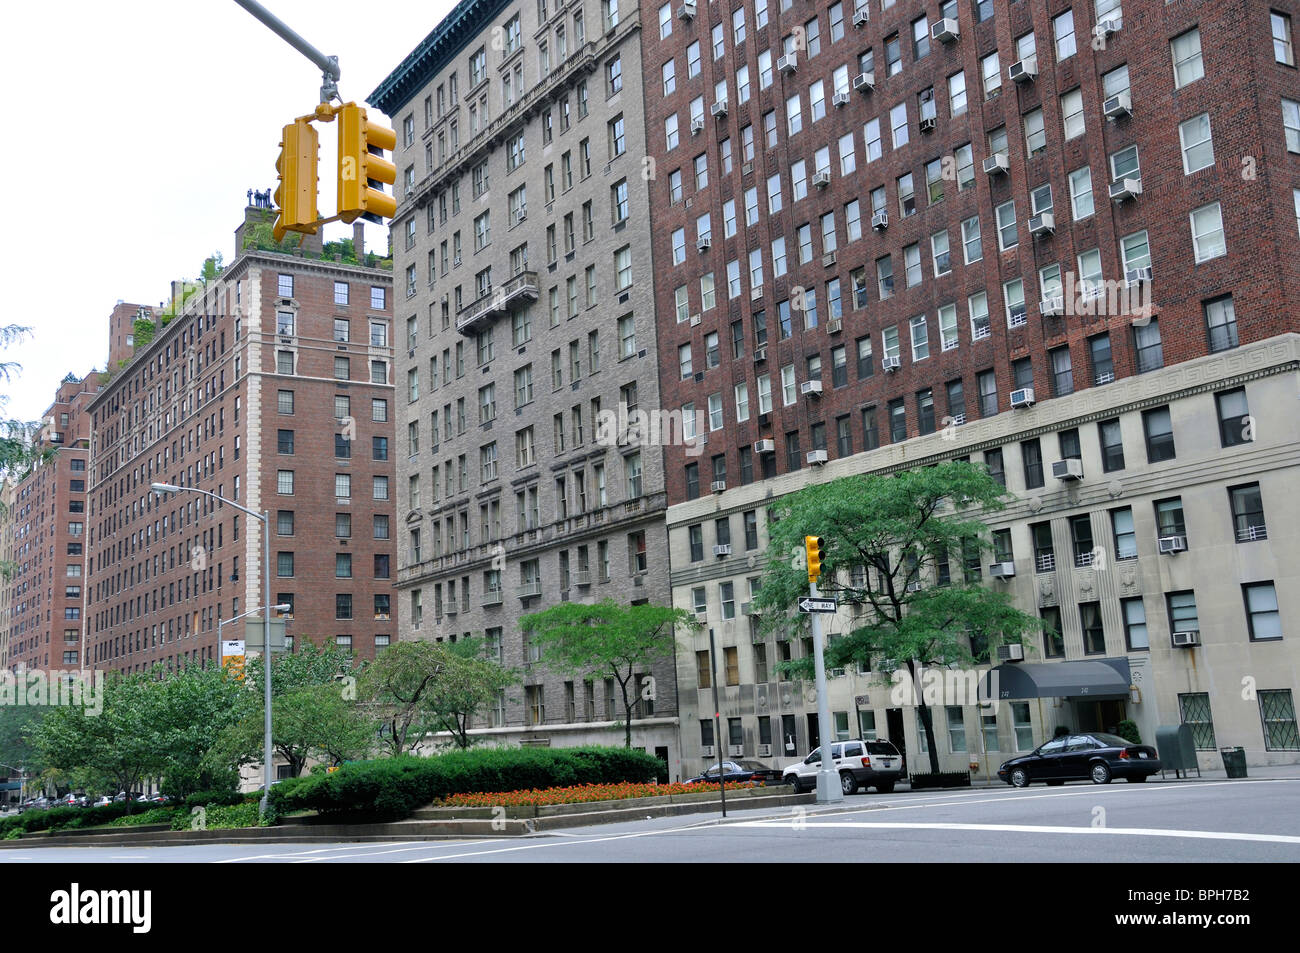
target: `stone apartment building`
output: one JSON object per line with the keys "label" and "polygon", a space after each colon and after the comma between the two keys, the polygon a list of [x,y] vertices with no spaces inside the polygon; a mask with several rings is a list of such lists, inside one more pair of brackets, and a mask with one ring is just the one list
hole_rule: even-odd
{"label": "stone apartment building", "polygon": [[367,659],[397,636],[391,604],[393,545],[393,371],[391,275],[387,270],[323,258],[320,237],[306,239],[299,254],[244,248],[244,236],[263,221],[267,211],[250,207],[236,235],[236,256],[207,286],[175,285],[170,308],[146,312],[157,319],[151,341],[130,340],[114,320],[110,357],[130,345],[107,383],[90,403],[85,664],[96,669],[128,671],[211,663],[216,656],[219,623],[262,606],[262,523],[200,494],[184,492],[160,499],[150,488],[155,481],[208,491],[259,512],[270,511],[271,599],[290,605],[288,637],[319,643],[332,638]]}
{"label": "stone apartment building", "polygon": [[[1294,411],[1300,365],[1300,100],[1295,51],[1296,3],[956,0],[940,2],[749,0],[745,3],[663,3],[644,31],[655,297],[664,406],[705,411],[707,452],[670,445],[665,461],[673,600],[715,630],[725,738],[713,737],[707,632],[679,640],[683,770],[696,771],[719,752],[787,764],[826,737],[805,686],[778,677],[776,663],[811,652],[811,638],[765,639],[746,613],[765,558],[767,507],[782,494],[848,473],[883,473],[960,457],[987,464],[1015,498],[990,524],[997,547],[993,565],[948,567],[1007,592],[1048,626],[1024,660],[1000,666],[1007,695],[990,714],[958,705],[935,712],[943,766],[986,770],[1050,737],[1055,725],[1106,730],[1131,717],[1150,742],[1158,725],[1190,723],[1204,766],[1218,764],[1217,745],[1243,745],[1252,764],[1297,761],[1296,540],[1284,529],[1295,524],[1300,438]],[[848,671],[830,679],[834,736],[888,737],[923,764],[915,706],[894,704],[882,676]],[[1078,687],[1064,698],[1046,697],[1040,665],[1065,665]],[[847,607],[826,626],[833,636],[854,624]]]}
{"label": "stone apartment building", "polygon": [[5,579],[4,634],[0,638],[0,666],[12,671],[80,671],[82,663],[87,490],[90,426],[86,410],[99,388],[99,373],[92,372],[81,379],[69,373],[59,385],[53,402],[42,416],[34,442],[38,453],[51,452],[28,473],[6,486],[4,505],[4,559],[9,562],[13,574]]}
{"label": "stone apartment building", "polygon": [[[612,680],[571,678],[544,669],[519,626],[519,617],[567,600],[669,603],[661,449],[623,431],[601,435],[601,416],[659,407],[648,194],[642,182],[645,153],[641,10],[624,0],[467,2],[456,6],[369,98],[397,129],[398,209],[392,224],[396,286],[398,577],[401,637],[433,640],[483,635],[501,662],[522,672],[523,685],[501,696],[481,730],[500,741],[565,744],[622,739],[613,722],[623,716]],[[640,703],[633,742],[676,763],[675,662],[667,657],[641,674],[655,677],[655,698]]]}

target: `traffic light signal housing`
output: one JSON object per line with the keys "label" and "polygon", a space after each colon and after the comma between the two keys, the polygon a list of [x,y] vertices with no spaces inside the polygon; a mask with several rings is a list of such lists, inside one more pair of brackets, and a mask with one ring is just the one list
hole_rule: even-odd
{"label": "traffic light signal housing", "polygon": [[394,196],[382,191],[382,185],[394,185],[396,180],[396,166],[382,156],[384,150],[393,151],[396,144],[396,134],[393,130],[369,121],[365,109],[352,102],[338,108],[337,119],[339,126],[338,192],[338,216],[342,221],[350,223],[359,217],[381,224],[381,218],[392,218],[398,205]]}
{"label": "traffic light signal housing", "polygon": [[279,213],[273,228],[273,236],[276,242],[282,241],[288,231],[315,234],[319,228],[317,218],[319,139],[317,131],[306,118],[300,118],[283,127],[280,154],[276,164],[280,180],[273,198]]}
{"label": "traffic light signal housing", "polygon": [[816,583],[821,573],[821,565],[824,549],[824,539],[819,536],[805,536],[806,559],[809,582]]}

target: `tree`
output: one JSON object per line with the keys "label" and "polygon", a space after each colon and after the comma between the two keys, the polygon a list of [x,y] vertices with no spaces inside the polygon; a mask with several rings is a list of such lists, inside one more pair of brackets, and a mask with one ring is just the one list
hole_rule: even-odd
{"label": "tree", "polygon": [[461,749],[468,748],[472,742],[468,732],[473,718],[496,698],[499,692],[519,681],[518,675],[485,656],[483,639],[471,638],[455,643],[442,643],[445,657],[443,670],[434,681],[426,698],[426,706],[441,729],[450,733],[454,744]]}
{"label": "tree", "polygon": [[544,664],[558,673],[582,676],[597,675],[611,676],[619,683],[624,709],[625,747],[631,747],[631,723],[634,706],[645,690],[653,700],[653,679],[649,686],[629,686],[635,675],[644,671],[654,662],[673,655],[675,647],[674,626],[695,630],[701,626],[688,611],[644,604],[625,606],[608,599],[594,604],[568,602],[522,617],[519,625],[531,634],[531,643],[539,648]]}
{"label": "tree", "polygon": [[[803,552],[805,534],[824,537],[820,592],[866,609],[847,634],[830,640],[824,652],[827,666],[876,663],[876,670],[891,672],[906,665],[913,686],[919,685],[918,668],[929,665],[970,665],[987,661],[990,638],[1005,644],[1021,643],[1025,634],[1042,628],[1038,619],[1011,606],[1009,598],[975,583],[982,553],[993,547],[984,521],[989,514],[1002,510],[1009,495],[982,467],[959,461],[882,476],[862,474],[808,487],[775,503],[769,523],[768,561],[755,602],[764,630],[787,634],[806,625],[806,618],[794,612],[797,601],[808,593],[807,573],[789,555]],[[939,770],[931,709],[918,692],[917,703],[928,745],[931,771]],[[945,575],[951,553],[958,555],[965,582],[959,583]],[[786,667],[806,677],[812,670],[806,658]]]}
{"label": "tree", "polygon": [[434,684],[447,662],[446,653],[440,643],[422,642],[401,642],[388,648],[363,670],[358,685],[359,698],[380,724],[382,745],[392,757],[414,750],[425,734],[438,729],[441,721],[429,708],[429,697],[434,691]]}
{"label": "tree", "polygon": [[248,693],[239,682],[232,679],[222,669],[188,666],[175,672],[164,673],[158,668],[154,668],[149,700],[158,749],[156,753],[165,789],[173,796],[184,797],[197,791],[235,786],[236,781],[228,765],[212,765],[208,755],[218,744],[223,732],[239,718],[240,704]]}
{"label": "tree", "polygon": [[[48,457],[53,450],[42,451],[35,444],[35,436],[39,428],[38,423],[11,419],[4,415],[9,399],[8,393],[0,393],[0,479],[23,479],[41,457]],[[0,349],[6,349],[27,339],[31,333],[31,328],[17,325],[0,326]],[[15,361],[0,361],[0,378],[7,386],[21,370],[21,364]]]}
{"label": "tree", "polygon": [[[340,647],[331,641],[321,647],[306,641],[293,653],[275,654],[272,669],[272,696],[306,687],[332,684],[341,678],[355,677],[358,670],[358,661],[350,649]],[[257,690],[258,698],[262,698],[261,681],[264,662],[260,654],[248,662],[245,683]]]}

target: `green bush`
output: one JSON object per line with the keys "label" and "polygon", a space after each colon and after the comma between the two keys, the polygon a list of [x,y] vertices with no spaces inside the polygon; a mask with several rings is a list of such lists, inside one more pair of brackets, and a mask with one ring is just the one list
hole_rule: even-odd
{"label": "green bush", "polygon": [[[246,802],[230,805],[215,805],[206,807],[203,827],[208,830],[223,830],[245,828],[259,826],[259,808],[257,803]],[[173,830],[186,831],[194,829],[194,817],[190,811],[178,812],[170,819]]]}
{"label": "green bush", "polygon": [[244,803],[245,797],[237,791],[207,790],[197,792],[187,797],[183,805],[187,810],[197,806],[226,805],[234,805]]}
{"label": "green bush", "polygon": [[137,814],[124,815],[110,822],[107,826],[116,827],[131,827],[148,825],[171,824],[178,809],[171,807],[156,807]]}
{"label": "green bush", "polygon": [[455,793],[511,791],[598,783],[645,782],[652,778],[667,781],[665,765],[657,758],[637,749],[594,747],[554,749],[544,748],[499,748],[458,751],[431,757],[407,756],[344,764],[336,772],[287,780],[272,788],[272,804],[279,813],[308,809],[327,815],[388,819],[406,817],[417,808]]}
{"label": "green bush", "polygon": [[128,814],[128,807],[135,807],[127,802],[115,802],[108,805],[93,808],[57,807],[46,810],[29,810],[19,815],[0,821],[0,837],[11,838],[20,836],[25,833],[34,833],[47,830],[69,830],[106,824]]}
{"label": "green bush", "polygon": [[1133,744],[1142,744],[1141,736],[1138,728],[1135,722],[1129,719],[1126,719],[1119,722],[1115,733],[1129,742]]}

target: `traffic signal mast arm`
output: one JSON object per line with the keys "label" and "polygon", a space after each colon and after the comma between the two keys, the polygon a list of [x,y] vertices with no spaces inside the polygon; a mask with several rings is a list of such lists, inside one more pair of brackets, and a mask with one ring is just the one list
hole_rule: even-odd
{"label": "traffic signal mast arm", "polygon": [[337,83],[341,75],[337,57],[323,54],[286,24],[255,0],[234,0],[238,4],[306,57],[322,71],[321,103],[328,103],[338,96]]}

